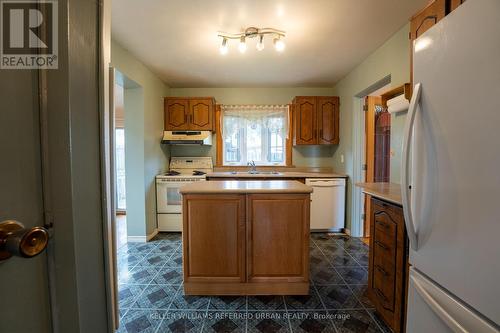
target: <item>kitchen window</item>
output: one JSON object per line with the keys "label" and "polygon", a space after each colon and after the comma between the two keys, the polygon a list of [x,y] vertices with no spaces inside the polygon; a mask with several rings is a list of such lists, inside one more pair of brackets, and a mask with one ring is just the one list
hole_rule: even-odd
{"label": "kitchen window", "polygon": [[246,166],[250,161],[255,161],[256,165],[267,166],[283,166],[290,163],[287,153],[290,148],[289,134],[289,109],[287,105],[232,105],[230,106],[222,106],[221,111],[221,116],[222,158],[222,164],[226,166]]}

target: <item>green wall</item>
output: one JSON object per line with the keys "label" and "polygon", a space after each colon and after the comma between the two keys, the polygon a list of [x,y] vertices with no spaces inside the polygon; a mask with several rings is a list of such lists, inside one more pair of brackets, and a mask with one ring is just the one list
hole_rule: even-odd
{"label": "green wall", "polygon": [[[134,209],[138,214],[127,218],[127,224],[138,225],[129,229],[129,236],[145,236],[151,234],[156,228],[156,199],[154,177],[168,168],[168,150],[163,151],[160,142],[163,131],[163,97],[169,95],[169,87],[132,55],[117,43],[112,40],[111,53],[111,65],[140,86],[142,91],[142,103],[134,107],[132,119],[127,119],[127,105],[125,105],[125,118],[126,126],[125,130],[127,133],[127,126],[133,126],[136,137],[134,141],[140,142],[133,151],[126,150],[126,161],[133,161],[135,167],[131,171],[128,165],[126,169],[127,187],[131,181],[138,190],[136,200],[130,200],[132,205],[139,205]],[[133,89],[125,89],[125,102],[127,102],[127,91]],[[127,197],[127,206],[129,206],[129,201]],[[142,229],[140,225],[146,225]],[[126,148],[129,143],[126,141]]]}
{"label": "green wall", "polygon": [[[356,103],[356,96],[384,78],[390,75],[393,87],[409,82],[410,65],[409,60],[410,45],[408,40],[409,24],[406,24],[388,40],[334,86],[334,94],[340,96],[341,105],[340,110],[340,144],[333,160],[333,166],[336,171],[348,174],[352,180],[353,172],[353,141],[359,139],[354,137],[353,112],[361,112]],[[391,148],[395,154],[391,159],[391,181],[399,183],[399,165],[401,157],[401,134],[406,114],[400,114],[396,116],[392,115],[391,140]],[[350,219],[352,199],[352,182],[349,182],[348,193],[347,228],[351,227]],[[345,163],[341,163],[340,158],[341,153],[345,156]]]}
{"label": "green wall", "polygon": [[[301,96],[332,95],[332,88],[326,87],[302,87],[280,88],[271,87],[273,88],[170,88],[170,96],[180,97],[209,96],[213,96],[221,104],[289,104],[295,96]],[[309,146],[305,147],[293,147],[293,164],[297,166],[306,166],[331,167],[333,162],[336,146]],[[171,148],[171,156],[211,156],[215,159],[215,146],[210,147],[189,147],[177,146]]]}

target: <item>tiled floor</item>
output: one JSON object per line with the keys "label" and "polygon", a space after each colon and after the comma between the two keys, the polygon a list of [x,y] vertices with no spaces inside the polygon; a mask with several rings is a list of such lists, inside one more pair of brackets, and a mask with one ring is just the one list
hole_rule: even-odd
{"label": "tiled floor", "polygon": [[309,296],[213,297],[202,297],[184,296],[182,288],[182,272],[181,241],[180,234],[166,233],[159,235],[149,243],[129,243],[121,247],[118,254],[119,280],[119,301],[121,320],[119,332],[214,332],[222,333],[251,332],[271,333],[288,332],[337,332],[342,333],[361,332],[390,332],[375,315],[370,302],[365,294],[367,279],[367,256],[368,246],[359,239],[319,234],[312,234],[310,245],[311,290]]}

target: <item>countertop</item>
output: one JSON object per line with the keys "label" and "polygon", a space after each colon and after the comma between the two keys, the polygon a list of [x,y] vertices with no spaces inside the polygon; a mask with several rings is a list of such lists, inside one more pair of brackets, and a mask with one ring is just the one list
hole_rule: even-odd
{"label": "countertop", "polygon": [[379,183],[356,183],[356,186],[361,187],[364,193],[383,200],[402,206],[401,186],[399,184],[378,182]]}
{"label": "countertop", "polygon": [[279,180],[261,181],[227,180],[225,181],[217,181],[195,182],[180,187],[180,193],[185,194],[218,194],[239,193],[243,194],[248,193],[310,193],[313,191],[312,187],[308,186],[297,181],[289,180],[285,181]]}
{"label": "countertop", "polygon": [[220,171],[216,172],[208,173],[206,176],[210,178],[345,178],[348,176],[344,175],[335,173],[308,172],[293,171],[289,172],[285,171],[276,173],[266,172],[254,174],[250,174],[245,171],[239,171],[235,173],[228,171]]}

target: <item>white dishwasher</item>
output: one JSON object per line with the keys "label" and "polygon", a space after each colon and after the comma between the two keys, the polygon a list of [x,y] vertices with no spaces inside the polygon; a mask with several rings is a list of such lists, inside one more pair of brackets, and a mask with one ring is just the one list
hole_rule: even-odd
{"label": "white dishwasher", "polygon": [[345,226],[345,188],[346,184],[344,178],[309,178],[304,181],[306,185],[313,187],[313,192],[311,196],[310,225],[311,231],[341,231]]}

